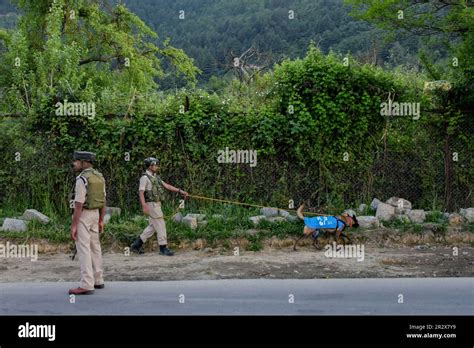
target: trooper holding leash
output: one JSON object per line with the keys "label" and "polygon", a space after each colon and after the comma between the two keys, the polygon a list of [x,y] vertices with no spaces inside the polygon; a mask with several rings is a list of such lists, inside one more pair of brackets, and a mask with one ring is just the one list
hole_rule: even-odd
{"label": "trooper holding leash", "polygon": [[181,194],[186,198],[189,196],[188,192],[179,189],[165,182],[157,175],[159,160],[153,157],[149,157],[144,160],[146,170],[144,174],[140,179],[139,186],[139,198],[144,214],[149,216],[149,224],[145,229],[141,235],[137,237],[131,246],[132,251],[140,254],[144,254],[143,245],[156,231],[161,255],[171,256],[175,253],[167,248],[167,238],[166,227],[163,213],[161,207],[161,203],[164,198],[164,189]]}

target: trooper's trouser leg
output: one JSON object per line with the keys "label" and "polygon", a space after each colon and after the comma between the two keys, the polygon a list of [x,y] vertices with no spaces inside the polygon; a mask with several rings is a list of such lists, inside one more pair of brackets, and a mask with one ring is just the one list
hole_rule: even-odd
{"label": "trooper's trouser leg", "polygon": [[103,273],[103,264],[101,247],[100,242],[100,235],[98,231],[98,225],[97,227],[97,233],[95,232],[91,233],[91,254],[92,264],[94,275],[94,279],[95,285],[99,285],[104,284]]}
{"label": "trooper's trouser leg", "polygon": [[88,210],[84,209],[81,213],[80,219],[78,224],[76,245],[81,271],[81,278],[80,287],[89,290],[93,290],[96,279],[102,284],[103,282],[102,257],[99,238],[98,228],[99,210]]}
{"label": "trooper's trouser leg", "polygon": [[165,222],[163,218],[158,218],[160,219],[151,219],[151,225],[152,223],[154,229],[157,231],[157,235],[158,243],[160,246],[167,245],[167,238],[166,227]]}
{"label": "trooper's trouser leg", "polygon": [[157,232],[158,245],[167,245],[167,240],[166,227],[163,213],[161,209],[161,203],[148,202],[147,204],[149,209],[150,214],[149,219],[149,224],[140,236],[143,242],[152,236],[155,231]]}
{"label": "trooper's trouser leg", "polygon": [[155,231],[154,227],[153,226],[150,221],[151,218],[149,218],[149,224],[142,233],[139,237],[142,241],[144,243],[152,236]]}

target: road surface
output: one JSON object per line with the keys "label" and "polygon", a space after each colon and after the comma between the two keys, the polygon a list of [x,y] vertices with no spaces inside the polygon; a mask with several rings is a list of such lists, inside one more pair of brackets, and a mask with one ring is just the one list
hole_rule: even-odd
{"label": "road surface", "polygon": [[386,278],[382,279],[253,279],[219,280],[108,282],[104,290],[96,290],[94,295],[76,296],[74,304],[66,291],[71,287],[76,287],[79,283],[63,282],[38,282],[0,283],[0,315],[467,315],[474,315],[474,278]]}

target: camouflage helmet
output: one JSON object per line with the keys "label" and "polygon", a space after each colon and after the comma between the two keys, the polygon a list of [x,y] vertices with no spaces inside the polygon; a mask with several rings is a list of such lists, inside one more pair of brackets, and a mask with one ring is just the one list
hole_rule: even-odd
{"label": "camouflage helmet", "polygon": [[144,162],[146,168],[150,167],[151,165],[155,165],[159,164],[159,160],[157,158],[151,157],[149,157],[145,159]]}

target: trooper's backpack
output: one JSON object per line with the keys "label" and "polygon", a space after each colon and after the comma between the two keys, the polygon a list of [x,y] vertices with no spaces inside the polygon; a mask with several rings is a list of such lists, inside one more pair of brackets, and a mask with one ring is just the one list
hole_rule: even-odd
{"label": "trooper's backpack", "polygon": [[79,177],[85,178],[86,182],[85,183],[87,191],[86,196],[86,200],[84,204],[84,209],[99,209],[105,206],[105,179],[101,173],[94,169],[86,169],[81,173]]}

